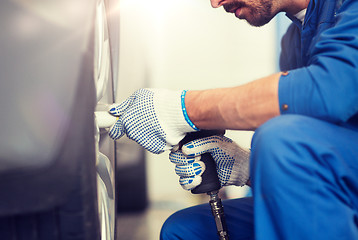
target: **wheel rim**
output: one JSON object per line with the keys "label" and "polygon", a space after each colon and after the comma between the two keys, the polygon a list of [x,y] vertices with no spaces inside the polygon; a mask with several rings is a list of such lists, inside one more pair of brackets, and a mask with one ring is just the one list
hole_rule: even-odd
{"label": "wheel rim", "polygon": [[[98,212],[102,240],[114,240],[115,216],[114,185],[114,172],[110,160],[103,154],[99,152],[99,143],[100,131],[96,122],[96,126],[97,131],[95,135],[96,143],[96,148],[97,181]],[[111,61],[108,28],[105,5],[103,0],[98,2],[96,8],[94,40],[94,78],[96,89],[96,98],[97,102],[100,102],[104,95],[109,81],[111,76]]]}

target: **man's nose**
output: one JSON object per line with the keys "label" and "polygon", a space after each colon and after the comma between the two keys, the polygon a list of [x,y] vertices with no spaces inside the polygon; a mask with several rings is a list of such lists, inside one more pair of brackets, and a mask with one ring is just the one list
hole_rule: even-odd
{"label": "man's nose", "polygon": [[225,0],[210,0],[211,2],[211,4],[213,8],[217,8],[221,7],[224,3]]}

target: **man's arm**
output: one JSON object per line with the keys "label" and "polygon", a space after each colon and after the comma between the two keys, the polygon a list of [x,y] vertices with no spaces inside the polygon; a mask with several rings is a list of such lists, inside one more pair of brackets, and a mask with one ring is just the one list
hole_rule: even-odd
{"label": "man's arm", "polygon": [[188,91],[185,98],[185,103],[188,115],[191,121],[200,129],[224,129],[251,130],[255,129],[268,120],[280,114],[280,110],[278,96],[278,84],[281,73],[277,73],[237,87],[198,91]]}

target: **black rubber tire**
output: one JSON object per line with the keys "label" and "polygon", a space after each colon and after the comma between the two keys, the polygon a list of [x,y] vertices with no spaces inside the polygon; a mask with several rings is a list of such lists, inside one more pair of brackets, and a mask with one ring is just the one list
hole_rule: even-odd
{"label": "black rubber tire", "polygon": [[[94,96],[94,83],[88,79],[93,79],[92,64],[93,60],[91,51],[83,58],[82,73],[78,86],[77,95],[71,121],[73,123],[68,131],[63,148],[61,152],[71,153],[75,149],[80,152],[73,160],[73,163],[77,162],[78,166],[76,174],[76,180],[73,184],[73,189],[68,195],[64,203],[51,209],[39,212],[0,217],[0,240],[99,240],[100,238],[97,197],[97,179],[96,164],[94,142],[94,117],[93,115],[95,103]],[[61,188],[61,182],[60,182],[52,188]],[[71,154],[65,154],[65,156],[71,156]],[[11,193],[1,193],[3,194],[12,194]]]}
{"label": "black rubber tire", "polygon": [[145,154],[145,150],[141,148],[138,144],[129,142],[124,145],[116,144],[117,162],[116,173],[116,191],[117,211],[118,213],[133,212],[141,212],[145,210],[148,206],[149,202],[148,197],[146,173]]}

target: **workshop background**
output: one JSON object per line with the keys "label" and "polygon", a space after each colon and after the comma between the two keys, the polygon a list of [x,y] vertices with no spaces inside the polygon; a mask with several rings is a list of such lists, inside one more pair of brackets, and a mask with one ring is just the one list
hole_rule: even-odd
{"label": "workshop background", "polygon": [[[280,15],[264,27],[252,27],[245,22],[236,19],[234,15],[226,13],[223,8],[217,9],[212,8],[209,0],[120,0],[120,59],[119,78],[117,84],[116,102],[120,102],[136,90],[143,87],[177,89],[185,89],[189,90],[236,86],[270,74],[278,70],[278,56],[280,39],[288,25],[287,17]],[[118,215],[117,228],[118,239],[132,240],[158,240],[161,226],[167,217],[177,210],[204,202],[208,200],[207,196],[197,196],[183,190],[178,183],[178,178],[174,171],[174,165],[169,162],[168,153],[157,155],[145,152],[144,164],[145,175],[138,173],[133,179],[145,178],[145,206],[135,211],[123,211]],[[226,134],[242,146],[249,148],[253,132],[247,131],[228,131]],[[224,191],[228,198],[241,197],[250,194],[249,188],[229,187]],[[119,144],[128,145],[128,139],[119,139]]]}

